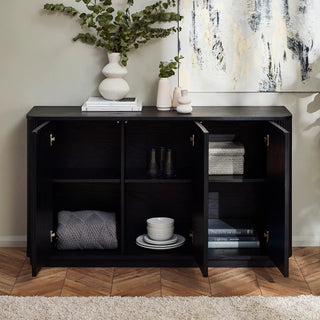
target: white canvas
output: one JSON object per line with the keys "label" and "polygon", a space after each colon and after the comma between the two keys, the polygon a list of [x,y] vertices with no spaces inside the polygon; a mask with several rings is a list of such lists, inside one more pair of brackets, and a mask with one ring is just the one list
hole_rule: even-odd
{"label": "white canvas", "polygon": [[181,24],[182,30],[179,36],[179,51],[185,58],[180,66],[179,75],[179,85],[193,92],[233,92],[314,91],[319,91],[320,81],[315,79],[320,72],[320,0],[180,0],[179,9],[184,18]]}

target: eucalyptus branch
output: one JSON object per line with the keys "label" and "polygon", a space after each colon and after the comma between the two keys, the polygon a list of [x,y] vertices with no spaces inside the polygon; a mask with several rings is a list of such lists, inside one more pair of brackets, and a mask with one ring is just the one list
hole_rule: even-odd
{"label": "eucalyptus branch", "polygon": [[183,17],[175,12],[168,12],[167,9],[172,8],[176,6],[176,0],[158,1],[151,5],[147,6],[141,11],[131,14],[130,9],[134,3],[134,0],[127,0],[127,7],[125,11],[120,10],[116,12],[112,6],[112,0],[74,0],[77,2],[82,2],[89,12],[81,12],[70,6],[66,6],[62,4],[45,4],[44,9],[48,11],[58,12],[63,12],[73,16],[78,16],[80,25],[90,29],[94,29],[96,34],[86,33],[80,33],[72,39],[75,41],[80,41],[84,43],[107,49],[108,52],[120,52],[122,55],[122,64],[126,66],[128,59],[127,53],[132,49],[136,49],[142,44],[146,43],[152,39],[168,37],[171,34],[182,30],[178,27],[172,27],[168,28],[154,27],[152,25],[158,22],[164,23],[179,22]]}
{"label": "eucalyptus branch", "polygon": [[184,57],[180,55],[181,56],[176,56],[175,55],[174,60],[170,60],[169,62],[160,61],[159,66],[159,77],[162,78],[168,78],[174,75],[175,73],[176,72],[174,70],[178,69],[181,62],[181,61]]}

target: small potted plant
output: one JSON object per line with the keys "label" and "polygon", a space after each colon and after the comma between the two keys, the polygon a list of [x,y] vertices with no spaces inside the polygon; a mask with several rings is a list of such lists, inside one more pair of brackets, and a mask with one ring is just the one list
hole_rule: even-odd
{"label": "small potted plant", "polygon": [[153,39],[167,37],[173,33],[179,31],[181,28],[176,26],[165,28],[153,25],[157,23],[164,23],[177,22],[181,20],[182,16],[175,12],[168,12],[168,9],[176,6],[176,0],[158,1],[151,5],[146,6],[143,10],[133,13],[129,12],[134,3],[134,0],[128,0],[126,11],[119,10],[116,12],[112,4],[112,0],[75,0],[75,2],[82,2],[85,8],[85,12],[80,12],[73,7],[62,4],[52,4],[48,3],[44,5],[44,10],[55,12],[63,12],[71,16],[78,16],[80,25],[85,28],[85,32],[79,34],[72,39],[75,41],[80,41],[87,44],[106,49],[113,65],[110,67],[106,66],[103,71],[104,75],[109,78],[104,80],[99,86],[99,90],[103,97],[110,99],[109,94],[114,92],[117,88],[122,87],[126,93],[119,98],[110,98],[113,100],[118,100],[125,96],[129,90],[129,86],[124,84],[125,80],[122,78],[127,72],[125,67],[128,61],[128,52],[133,49],[137,49],[142,45]]}
{"label": "small potted plant", "polygon": [[156,106],[159,111],[167,111],[171,109],[172,103],[171,95],[170,82],[169,78],[174,75],[175,75],[175,70],[179,68],[179,64],[184,57],[180,55],[181,56],[175,56],[173,60],[171,60],[168,62],[160,61],[159,66],[159,78],[157,98],[157,102]]}

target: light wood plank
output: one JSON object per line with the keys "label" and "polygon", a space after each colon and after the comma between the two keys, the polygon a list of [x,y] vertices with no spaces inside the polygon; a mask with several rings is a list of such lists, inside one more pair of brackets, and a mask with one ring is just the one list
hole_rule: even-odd
{"label": "light wood plank", "polygon": [[298,265],[294,259],[290,257],[289,264],[289,272],[290,276],[286,278],[282,274],[277,268],[255,268],[256,273],[258,282],[263,296],[297,296],[303,294],[312,294],[300,270]]}
{"label": "light wood plank", "polygon": [[161,296],[160,283],[160,268],[115,268],[114,271],[113,281],[111,295],[114,296],[145,296],[150,297],[152,296],[157,297]]}
{"label": "light wood plank", "polygon": [[16,279],[18,276],[25,260],[26,260],[26,254],[24,248],[0,248],[0,295],[9,295],[13,289]]}
{"label": "light wood plank", "polygon": [[209,278],[211,289],[212,296],[220,297],[235,296],[251,296],[262,295],[258,284],[256,275],[253,268],[209,268]]}
{"label": "light wood plank", "polygon": [[61,296],[109,296],[111,292],[113,273],[113,268],[68,268],[66,277],[64,285],[62,291]]}
{"label": "light wood plank", "polygon": [[293,251],[294,258],[295,258],[307,283],[310,288],[313,295],[320,295],[320,247],[306,247],[302,248],[295,248]]}
{"label": "light wood plank", "polygon": [[14,286],[16,279],[16,278],[0,272],[0,295],[10,295]]}
{"label": "light wood plank", "polygon": [[203,277],[201,272],[199,268],[161,268],[161,286],[162,296],[199,296],[203,295],[210,296],[210,289],[209,282],[207,277]]}
{"label": "light wood plank", "polygon": [[15,296],[54,296],[60,296],[63,285],[66,275],[67,268],[42,268],[36,277],[32,277],[31,272],[31,268],[30,263],[28,258],[25,262],[17,279],[11,294]]}
{"label": "light wood plank", "polygon": [[26,255],[25,250],[24,248],[0,248],[0,272],[9,276],[13,277],[17,277],[26,259]]}

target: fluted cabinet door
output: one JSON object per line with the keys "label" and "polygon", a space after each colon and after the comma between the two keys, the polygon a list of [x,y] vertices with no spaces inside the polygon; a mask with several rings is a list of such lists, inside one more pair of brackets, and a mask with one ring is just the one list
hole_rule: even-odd
{"label": "fluted cabinet door", "polygon": [[32,275],[36,276],[38,271],[45,262],[50,252],[51,247],[50,234],[50,230],[53,230],[53,218],[52,195],[52,181],[51,177],[52,167],[52,155],[54,148],[55,140],[53,128],[53,123],[48,121],[43,123],[32,131],[31,148],[32,148],[31,171],[31,187],[33,191],[31,201],[31,253]]}
{"label": "fluted cabinet door", "polygon": [[193,125],[193,133],[191,137],[191,142],[193,146],[193,157],[194,171],[193,180],[194,186],[193,190],[194,200],[194,204],[192,222],[192,236],[194,257],[202,272],[203,276],[208,276],[208,143],[209,133],[201,123],[195,122]]}
{"label": "fluted cabinet door", "polygon": [[271,258],[275,264],[284,275],[288,277],[290,244],[289,237],[291,233],[289,229],[290,209],[290,132],[274,122],[270,122],[267,127],[267,133],[266,137],[267,143],[267,162],[267,202],[266,231],[267,240],[266,247]]}

